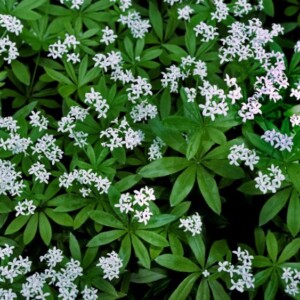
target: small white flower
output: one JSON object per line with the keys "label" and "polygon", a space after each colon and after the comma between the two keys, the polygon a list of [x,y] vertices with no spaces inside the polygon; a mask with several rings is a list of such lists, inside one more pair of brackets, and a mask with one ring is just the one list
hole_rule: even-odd
{"label": "small white flower", "polygon": [[114,34],[114,31],[107,26],[102,30],[102,34],[103,33],[101,40],[99,41],[108,45],[112,43],[116,40],[117,36],[117,35]]}
{"label": "small white flower", "polygon": [[114,251],[110,252],[112,253],[108,253],[107,257],[100,257],[97,266],[100,266],[103,271],[104,275],[103,277],[104,279],[109,278],[107,279],[111,280],[115,278],[119,278],[120,269],[123,265],[122,261],[119,257],[117,253]]}
{"label": "small white flower", "polygon": [[29,200],[25,199],[25,200],[18,202],[19,203],[15,206],[16,216],[23,215],[21,216],[26,216],[33,215],[36,209],[36,207],[33,203],[33,200]]}
{"label": "small white flower", "polygon": [[186,218],[181,218],[179,228],[183,227],[185,232],[188,231],[192,233],[192,236],[194,236],[197,234],[201,234],[202,230],[202,221],[200,216],[197,211],[196,213]]}

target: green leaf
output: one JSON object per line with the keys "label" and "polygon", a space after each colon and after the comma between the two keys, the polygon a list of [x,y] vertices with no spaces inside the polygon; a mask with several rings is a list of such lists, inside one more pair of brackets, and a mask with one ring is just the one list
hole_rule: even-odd
{"label": "green leaf", "polygon": [[290,198],[288,207],[287,212],[287,226],[289,230],[294,237],[299,233],[300,229],[300,217],[299,219],[300,213],[300,202],[298,192],[295,190],[293,190],[293,191]]}
{"label": "green leaf", "polygon": [[6,230],[4,234],[7,235],[12,234],[20,230],[27,222],[30,218],[30,216],[25,216],[21,215],[13,219],[13,220],[9,225]]}
{"label": "green leaf", "polygon": [[198,287],[196,296],[196,300],[210,300],[210,292],[209,288],[208,281],[204,279],[203,281],[202,279]]}
{"label": "green leaf", "polygon": [[179,60],[180,61],[182,57],[187,57],[188,55],[188,54],[185,50],[178,46],[174,44],[163,44],[162,46],[170,52],[176,55],[176,56]]}
{"label": "green leaf", "polygon": [[194,27],[188,26],[186,27],[185,42],[186,46],[190,55],[193,56],[195,55],[196,47],[196,39],[195,32],[193,28]]}
{"label": "green leaf", "polygon": [[81,252],[80,245],[78,241],[74,235],[70,232],[69,237],[69,247],[71,255],[73,258],[79,261],[81,261]]}
{"label": "green leaf", "polygon": [[40,214],[36,213],[35,214],[31,216],[25,228],[23,236],[23,241],[25,245],[29,244],[34,238],[37,231],[38,223],[38,219],[39,219],[38,215]]}
{"label": "green leaf", "polygon": [[156,1],[150,1],[149,4],[149,16],[152,27],[158,38],[162,41],[163,39],[163,22],[161,14],[158,8],[157,7]]}
{"label": "green leaf", "polygon": [[91,265],[96,258],[98,251],[98,247],[90,247],[92,248],[87,248],[82,261],[82,266],[84,269]]}
{"label": "green leaf", "polygon": [[137,184],[142,178],[143,177],[138,174],[134,174],[132,175],[126,176],[116,183],[115,182],[115,187],[121,192],[123,192],[131,188]]}
{"label": "green leaf", "polygon": [[264,232],[260,227],[256,227],[254,232],[255,236],[255,243],[257,251],[258,254],[263,255],[265,248],[265,236]]}
{"label": "green leaf", "polygon": [[182,281],[171,295],[169,298],[169,300],[187,299],[191,291],[196,280],[199,278],[200,274],[198,273],[193,273],[188,276]]}
{"label": "green leaf", "polygon": [[96,247],[108,244],[116,240],[122,236],[127,232],[123,230],[111,230],[109,231],[103,232],[98,234],[95,236],[88,242],[87,247]]}
{"label": "green leaf", "polygon": [[180,240],[175,233],[171,232],[168,235],[168,236],[170,247],[172,254],[174,254],[178,256],[184,256],[184,252],[182,244]]}
{"label": "green leaf", "polygon": [[266,269],[257,273],[254,275],[255,283],[255,287],[258,287],[265,283],[270,276],[271,276],[272,272],[272,268],[267,268],[269,269]]}
{"label": "green leaf", "polygon": [[61,73],[52,69],[45,67],[45,70],[48,76],[54,80],[59,81],[57,82],[63,83],[70,86],[73,86],[73,84],[71,80],[67,77]]}
{"label": "green leaf", "polygon": [[200,270],[199,266],[198,266],[193,262],[187,258],[180,256],[172,254],[163,254],[155,259],[156,262],[160,265],[164,267],[175,271],[182,272],[188,272],[190,273],[195,272],[199,272]]}
{"label": "green leaf", "polygon": [[258,255],[254,257],[253,262],[253,266],[259,268],[271,267],[273,263],[271,261],[269,258],[261,255]]}
{"label": "green leaf", "polygon": [[289,177],[290,181],[292,182],[296,190],[300,193],[300,165],[297,163],[291,163],[287,165],[287,170]]}
{"label": "green leaf", "polygon": [[229,164],[228,160],[209,160],[211,161],[204,160],[203,163],[204,166],[211,170],[215,173],[223,177],[224,177],[232,179],[239,179],[245,177],[245,174],[242,168],[232,165]]}
{"label": "green leaf", "polygon": [[153,58],[159,57],[162,53],[163,51],[160,49],[155,49],[152,48],[148,49],[144,51],[140,60],[142,62],[150,62],[148,61],[155,59]]}
{"label": "green leaf", "polygon": [[135,233],[136,235],[145,241],[152,245],[159,247],[168,247],[169,245],[168,241],[162,236],[156,232],[144,230],[136,230]]}
{"label": "green leaf", "polygon": [[14,210],[13,202],[12,202],[8,196],[2,195],[1,194],[0,205],[0,214],[8,213]]}
{"label": "green leaf", "polygon": [[263,10],[268,16],[273,17],[274,17],[274,12],[275,14],[273,0],[263,0]]}
{"label": "green leaf", "polygon": [[185,168],[191,164],[186,158],[180,157],[163,157],[165,158],[158,159],[154,161],[140,169],[141,170],[137,173],[140,175],[145,178],[153,178],[166,176],[177,172]]}
{"label": "green leaf", "polygon": [[207,204],[215,213],[220,214],[221,212],[221,201],[219,193],[218,187],[215,180],[211,174],[204,168],[200,165],[199,165],[197,169],[197,179],[199,188],[202,195]]}
{"label": "green leaf", "polygon": [[52,235],[52,230],[51,225],[47,217],[44,212],[40,212],[39,215],[39,232],[42,239],[46,245],[49,245],[51,241]]}
{"label": "green leaf", "polygon": [[138,223],[136,226],[137,229],[149,229],[160,228],[165,225],[169,224],[177,218],[173,215],[169,214],[161,214],[159,215],[153,215],[146,225],[143,223]]}
{"label": "green leaf", "polygon": [[203,134],[203,130],[199,129],[197,130],[196,130],[189,140],[188,143],[186,154],[187,159],[190,160],[193,158],[194,158],[198,151],[201,144],[201,142]]}
{"label": "green leaf", "polygon": [[47,208],[45,210],[46,215],[53,221],[57,224],[63,226],[67,226],[72,227],[73,225],[73,221],[72,217],[68,214],[67,213],[55,212],[53,209]]}
{"label": "green leaf", "polygon": [[123,268],[125,269],[130,259],[131,255],[131,240],[130,235],[129,233],[125,235],[125,236],[122,240],[119,252],[119,256],[123,263]]}
{"label": "green leaf", "polygon": [[212,141],[216,143],[221,145],[222,144],[226,143],[226,137],[224,133],[220,130],[213,127],[208,127],[207,130],[209,136]]}
{"label": "green leaf", "polygon": [[157,272],[153,270],[156,270],[154,269],[149,270],[141,268],[140,268],[138,272],[139,273],[131,273],[130,280],[130,282],[141,284],[144,283],[150,283],[167,277],[167,274],[162,273],[162,270],[158,269],[157,268]]}
{"label": "green leaf", "polygon": [[28,86],[29,86],[30,82],[30,73],[27,66],[26,66],[22,63],[17,60],[14,60],[11,62],[12,70],[17,79],[21,82]]}
{"label": "green leaf", "polygon": [[188,238],[188,243],[192,250],[194,255],[201,267],[204,267],[205,263],[205,245],[200,235],[197,235],[193,236],[189,235]]}
{"label": "green leaf", "polygon": [[150,259],[149,254],[147,249],[142,242],[136,235],[133,234],[131,235],[132,243],[136,257],[138,258],[140,262],[146,269],[150,269]]}
{"label": "green leaf", "polygon": [[189,209],[191,205],[191,202],[189,201],[185,201],[177,205],[173,208],[172,209],[170,213],[172,215],[177,216],[175,217],[179,218],[185,214]]}
{"label": "green leaf", "polygon": [[271,277],[267,285],[267,286],[264,291],[264,300],[271,300],[275,299],[279,285],[279,281],[278,276],[275,271],[274,269],[271,276]]}
{"label": "green leaf", "polygon": [[285,205],[290,195],[292,190],[291,188],[288,188],[278,192],[268,199],[261,210],[259,217],[259,226],[261,226],[265,224],[274,218],[282,209]]}
{"label": "green leaf", "polygon": [[287,261],[295,255],[297,254],[300,248],[300,238],[297,238],[295,239],[285,246],[280,256],[279,255],[278,263],[281,263]]}
{"label": "green leaf", "polygon": [[183,201],[193,188],[196,177],[196,165],[191,165],[180,174],[177,178],[173,186],[170,197],[170,202],[171,206],[175,206],[181,202]]}
{"label": "green leaf", "polygon": [[117,219],[116,218],[116,217],[103,211],[97,210],[96,211],[92,211],[88,214],[91,219],[96,222],[102,225],[106,226],[120,229],[124,229],[125,228],[124,224]]}
{"label": "green leaf", "polygon": [[268,254],[270,258],[273,262],[276,262],[277,257],[278,253],[278,245],[277,240],[274,234],[270,231],[267,234],[266,239],[266,243]]}
{"label": "green leaf", "polygon": [[213,300],[214,299],[230,300],[230,298],[225,291],[223,287],[218,281],[214,280],[208,280],[211,290],[213,296]]}
{"label": "green leaf", "polygon": [[218,261],[222,261],[223,258],[229,249],[227,244],[226,240],[218,240],[220,241],[215,241],[211,247],[208,257],[206,267],[208,267],[212,265],[216,262]]}

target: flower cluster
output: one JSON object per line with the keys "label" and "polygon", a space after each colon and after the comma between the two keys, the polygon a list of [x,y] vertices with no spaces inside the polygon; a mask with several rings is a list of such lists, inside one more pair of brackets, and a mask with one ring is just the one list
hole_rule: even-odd
{"label": "flower cluster", "polygon": [[35,272],[32,276],[27,277],[26,282],[22,284],[22,288],[21,293],[27,299],[47,299],[45,298],[51,294],[44,291],[44,285],[52,285],[58,288],[59,293],[58,298],[67,299],[75,299],[79,292],[77,286],[74,282],[77,278],[83,275],[83,269],[80,265],[80,262],[72,258],[59,271],[55,269],[56,265],[61,262],[63,258],[62,251],[54,247],[53,249],[49,249],[47,253],[43,256],[40,256],[40,261],[46,261],[47,267],[44,272],[39,273]]}
{"label": "flower cluster", "polygon": [[194,13],[194,10],[188,5],[183,6],[185,7],[179,8],[178,9],[178,19],[182,19],[188,21],[190,21],[190,15]]}
{"label": "flower cluster", "polygon": [[110,69],[115,70],[120,67],[121,67],[122,59],[121,52],[117,51],[113,51],[106,53],[106,55],[101,53],[94,56],[93,59],[95,62],[94,66],[104,70],[106,73],[109,67]]}
{"label": "flower cluster", "polygon": [[290,97],[294,97],[298,100],[300,100],[300,82],[297,83],[295,88],[291,88],[291,90]]}
{"label": "flower cluster", "polygon": [[228,155],[229,163],[232,165],[240,166],[240,161],[244,162],[247,167],[248,165],[250,169],[253,170],[255,165],[257,164],[259,160],[259,156],[257,156],[255,150],[251,150],[245,147],[245,143],[240,145],[233,145],[230,149],[230,154]]}
{"label": "flower cluster", "polygon": [[300,115],[294,114],[290,117],[291,126],[292,124],[293,128],[295,126],[300,126]]}
{"label": "flower cluster", "polygon": [[100,266],[104,273],[104,274],[103,278],[106,279],[107,277],[110,281],[111,280],[115,278],[119,278],[120,268],[122,268],[123,264],[122,261],[118,255],[115,251],[111,251],[113,252],[107,254],[107,257],[100,257],[97,266]]}
{"label": "flower cluster", "polygon": [[78,182],[82,186],[79,191],[83,197],[87,197],[91,192],[91,188],[92,186],[96,188],[100,195],[101,194],[105,193],[106,195],[111,184],[107,177],[103,177],[97,174],[91,169],[88,170],[80,169],[79,170],[75,169],[74,171],[69,173],[65,173],[59,177],[59,186],[62,187],[68,188],[72,186],[74,181]]}
{"label": "flower cluster", "polygon": [[282,280],[284,280],[286,285],[285,290],[286,293],[292,296],[296,296],[299,292],[298,284],[300,283],[300,272],[297,270],[290,267],[286,267],[288,268],[283,268],[283,272],[284,271],[281,277]]}
{"label": "flower cluster", "polygon": [[183,80],[191,75],[195,76],[199,76],[202,81],[207,75],[207,68],[206,63],[200,60],[196,60],[196,58],[189,56],[186,57],[181,58],[181,62],[180,67],[173,65],[169,66],[171,67],[166,68],[166,72],[161,73],[162,77],[161,81],[164,88],[169,87],[172,93],[177,93],[179,85],[179,80]]}
{"label": "flower cluster", "polygon": [[112,43],[116,40],[117,36],[117,35],[114,34],[114,31],[107,26],[103,29],[102,30],[102,37],[100,41],[100,42],[106,44],[104,45],[108,45]]}
{"label": "flower cluster", "polygon": [[135,131],[131,128],[125,118],[120,121],[120,123],[117,119],[112,122],[113,123],[117,125],[114,127],[109,127],[105,130],[101,131],[100,136],[100,138],[105,137],[106,137],[108,141],[106,142],[102,142],[102,146],[104,147],[108,147],[111,151],[116,148],[122,147],[125,145],[126,149],[131,149],[131,150],[135,147],[141,144],[144,138],[144,133],[140,130]]}
{"label": "flower cluster", "polygon": [[13,33],[18,36],[22,31],[23,27],[21,21],[14,16],[8,15],[0,14],[0,26],[6,30],[7,31]]}
{"label": "flower cluster", "polygon": [[70,50],[75,49],[77,48],[75,47],[81,43],[76,39],[77,38],[73,35],[66,34],[63,42],[62,43],[60,39],[56,42],[50,45],[48,51],[49,51],[48,56],[53,58],[54,59],[60,58],[61,59],[66,53],[67,62],[71,62],[74,64],[81,61],[80,60],[79,53],[70,52]]}
{"label": "flower cluster", "polygon": [[145,120],[154,118],[157,116],[158,112],[157,108],[155,105],[148,103],[148,101],[147,100],[143,100],[142,102],[134,106],[131,111],[130,114],[131,117],[135,123],[138,122]]}
{"label": "flower cluster", "polygon": [[74,129],[76,125],[76,121],[84,121],[88,114],[88,109],[81,108],[80,106],[72,106],[68,114],[61,119],[58,123],[58,132],[64,132],[62,133],[68,132],[70,138],[74,138],[75,142],[75,145],[81,147],[79,148],[83,148],[86,144],[87,146],[87,138],[88,134],[82,131],[78,131]]}
{"label": "flower cluster", "polygon": [[150,201],[156,200],[153,188],[149,188],[146,186],[138,190],[134,190],[134,195],[130,195],[129,193],[122,194],[119,200],[119,203],[114,206],[119,208],[121,213],[125,213],[134,212],[134,217],[137,218],[139,223],[143,223],[146,225],[150,219],[153,214],[150,210],[149,205]]}
{"label": "flower cluster", "polygon": [[44,183],[48,184],[49,178],[51,174],[51,173],[47,171],[45,165],[39,162],[35,162],[37,163],[32,164],[28,172],[30,175],[34,175],[35,176],[35,180],[40,182],[41,183],[45,182]]}
{"label": "flower cluster", "polygon": [[262,193],[266,194],[269,191],[275,193],[278,188],[280,188],[281,184],[285,179],[285,177],[279,167],[272,164],[267,170],[269,171],[268,174],[264,174],[260,171],[259,170],[258,175],[254,180],[256,183],[255,187],[259,189]]}
{"label": "flower cluster", "polygon": [[203,42],[208,42],[212,40],[219,35],[217,31],[217,28],[211,25],[209,25],[205,22],[200,22],[199,24],[194,27],[194,29],[196,36],[201,36],[201,39],[199,39]]}
{"label": "flower cluster", "polygon": [[129,11],[125,14],[122,14],[119,19],[118,21],[123,25],[125,25],[130,29],[131,33],[134,38],[143,38],[146,34],[151,26],[149,20],[142,20],[141,15],[136,11]]}
{"label": "flower cluster", "polygon": [[128,100],[133,103],[134,103],[143,96],[145,96],[152,95],[151,84],[147,82],[147,79],[139,76],[133,80],[129,88],[127,88]]}
{"label": "flower cluster", "polygon": [[151,161],[162,158],[163,156],[161,150],[162,147],[166,145],[165,144],[161,139],[157,137],[157,138],[154,139],[151,144],[148,151],[148,159]]}
{"label": "flower cluster", "polygon": [[2,194],[7,195],[8,193],[13,196],[20,196],[25,186],[22,179],[18,179],[21,178],[21,172],[16,172],[15,167],[16,166],[9,161],[7,161],[0,159],[0,195]]}
{"label": "flower cluster", "polygon": [[5,139],[1,138],[0,139],[0,147],[4,149],[5,150],[11,151],[14,154],[22,153],[26,154],[26,151],[29,146],[32,142],[30,138],[22,138],[19,134],[10,132],[8,138]]}
{"label": "flower cluster", "polygon": [[32,127],[36,127],[40,130],[38,131],[46,130],[49,123],[48,119],[44,116],[40,114],[42,113],[39,111],[36,112],[32,111],[29,117],[30,119],[30,121],[29,122]]}
{"label": "flower cluster", "polygon": [[21,216],[26,216],[33,215],[36,209],[36,207],[33,203],[33,200],[29,200],[25,199],[25,200],[18,202],[19,203],[15,206],[16,216],[23,215]]}
{"label": "flower cluster", "polygon": [[246,288],[247,289],[254,288],[254,279],[253,275],[251,271],[253,256],[251,256],[247,250],[242,250],[239,246],[237,250],[231,252],[237,255],[238,264],[234,265],[228,261],[219,262],[218,273],[223,271],[229,274],[230,276],[231,285],[230,290],[236,290],[240,292],[244,292]]}
{"label": "flower cluster", "polygon": [[2,58],[10,64],[12,61],[13,60],[17,59],[17,58],[19,55],[18,49],[15,42],[12,42],[8,36],[7,36],[0,39],[0,55],[4,55],[2,54],[4,53],[8,54]]}
{"label": "flower cluster", "polygon": [[185,218],[181,218],[179,228],[184,228],[185,233],[187,231],[188,231],[192,233],[192,236],[194,236],[198,234],[201,234],[202,230],[202,221],[200,216],[197,211],[196,213],[192,215]]}
{"label": "flower cluster", "polygon": [[70,6],[71,9],[74,9],[79,10],[84,3],[84,0],[60,0],[60,3],[63,4]]}
{"label": "flower cluster", "polygon": [[289,153],[292,149],[293,145],[293,137],[289,137],[287,134],[283,134],[279,132],[275,131],[275,129],[271,130],[267,130],[261,137],[264,141],[269,142],[275,148],[279,148],[280,152],[281,151],[287,150]]}
{"label": "flower cluster", "polygon": [[107,104],[107,100],[102,97],[102,96],[99,92],[95,91],[93,87],[92,87],[89,93],[85,93],[85,97],[84,102],[90,106],[92,106],[98,114],[98,118],[105,118],[107,117],[107,113],[109,109],[109,105]]}
{"label": "flower cluster", "polygon": [[61,160],[63,156],[63,151],[55,144],[56,140],[53,135],[46,133],[46,134],[37,140],[34,146],[31,147],[32,151],[33,150],[32,154],[36,154],[35,153],[39,154],[38,156],[39,160],[42,156],[45,156],[52,164],[53,165]]}

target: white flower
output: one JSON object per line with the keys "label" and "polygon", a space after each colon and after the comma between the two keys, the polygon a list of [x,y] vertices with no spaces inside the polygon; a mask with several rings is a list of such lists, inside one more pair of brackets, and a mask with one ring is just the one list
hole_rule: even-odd
{"label": "white flower", "polygon": [[47,253],[39,258],[41,262],[44,261],[46,261],[46,263],[49,268],[53,268],[54,267],[63,260],[63,254],[62,250],[58,249],[54,246],[53,248],[48,250]]}
{"label": "white flower", "polygon": [[98,299],[98,295],[97,294],[98,290],[92,287],[88,287],[86,284],[83,291],[82,289],[81,295],[82,293],[82,299],[85,300],[96,300]]}
{"label": "white flower", "polygon": [[32,111],[29,117],[30,119],[29,124],[34,127],[38,127],[39,129],[39,131],[46,130],[49,122],[47,119],[47,118],[40,114],[42,112],[38,111],[36,112]]}
{"label": "white flower", "polygon": [[134,217],[137,218],[139,223],[144,223],[146,226],[148,222],[153,214],[150,210],[150,208],[148,207],[146,208],[142,211],[135,210],[135,212]]}
{"label": "white flower", "polygon": [[195,12],[194,11],[189,5],[187,5],[182,8],[178,8],[178,19],[182,19],[188,21],[190,20],[190,15]]}
{"label": "white flower", "polygon": [[244,144],[240,144],[242,145],[233,145],[230,149],[230,154],[228,155],[229,163],[232,165],[240,166],[239,160],[245,162],[245,165],[249,166],[250,169],[253,170],[255,165],[257,164],[259,160],[259,156],[257,156],[255,150],[251,150],[247,148],[246,148]]}
{"label": "white flower", "polygon": [[15,17],[15,16],[0,14],[0,26],[4,28],[5,28],[6,31],[14,33],[14,34],[18,35],[22,32],[23,26],[20,20]]}
{"label": "white flower", "polygon": [[107,26],[102,30],[102,34],[103,33],[101,40],[99,41],[108,45],[112,43],[116,40],[117,36],[117,35],[114,34],[114,31]]}
{"label": "white flower", "polygon": [[210,274],[210,272],[209,271],[205,269],[202,273],[202,274],[206,279]]}
{"label": "white flower", "polygon": [[202,36],[200,40],[203,42],[208,42],[214,39],[219,35],[217,31],[217,28],[211,25],[209,25],[204,22],[201,22],[193,28],[197,37],[198,35]]}
{"label": "white flower", "polygon": [[28,171],[30,175],[34,175],[36,178],[36,180],[42,183],[43,182],[47,184],[51,173],[47,172],[45,165],[40,163],[41,162],[37,162],[33,164],[32,165]]}
{"label": "white flower", "polygon": [[26,216],[33,215],[36,209],[36,207],[33,203],[33,200],[29,200],[25,199],[25,200],[18,202],[19,203],[15,206],[16,216],[23,215],[21,216]]}
{"label": "white flower", "polygon": [[145,120],[145,122],[148,118],[152,119],[155,118],[158,113],[157,107],[154,105],[148,103],[147,100],[143,100],[140,104],[135,105],[132,109],[130,113],[131,118],[132,118],[135,123],[140,121]]}
{"label": "white flower", "polygon": [[127,214],[131,211],[132,213],[134,210],[132,206],[133,206],[133,197],[128,193],[124,193],[126,194],[121,194],[121,196],[119,200],[119,203],[114,205],[115,207],[119,207],[121,213],[123,213]]}
{"label": "white flower", "polygon": [[76,63],[80,62],[80,54],[78,53],[68,53],[67,56],[67,62],[71,62],[72,64],[76,64]]}
{"label": "white flower", "polygon": [[97,266],[100,266],[103,271],[104,275],[103,277],[104,279],[109,278],[107,279],[111,280],[115,278],[119,278],[120,269],[123,265],[122,261],[119,257],[117,253],[114,251],[110,252],[112,253],[108,253],[107,257],[100,257]]}
{"label": "white flower", "polygon": [[165,145],[163,141],[159,138],[157,136],[152,142],[152,143],[149,148],[148,153],[148,159],[151,161],[164,157],[163,156],[161,152],[161,148]]}
{"label": "white flower", "polygon": [[202,230],[202,221],[200,216],[197,211],[196,213],[184,219],[185,218],[181,218],[179,228],[183,227],[185,232],[188,231],[192,233],[192,236],[194,236],[197,234],[201,234]]}
{"label": "white flower", "polygon": [[0,251],[0,259],[4,259],[6,257],[10,257],[13,253],[14,246],[10,246],[7,244],[5,244],[3,249],[1,246]]}
{"label": "white flower", "polygon": [[300,124],[300,115],[293,114],[290,118],[290,121],[293,127],[295,126],[299,126]]}
{"label": "white flower", "polygon": [[259,189],[264,194],[270,191],[274,193],[275,193],[278,188],[280,188],[281,184],[285,179],[285,177],[279,167],[272,164],[270,168],[266,169],[270,172],[268,174],[264,174],[260,171],[259,170],[258,175],[254,180],[256,183],[255,187]]}
{"label": "white flower", "polygon": [[7,53],[7,56],[2,58],[10,64],[12,60],[15,60],[19,55],[18,49],[16,45],[16,43],[11,41],[8,36],[6,36],[0,39],[0,55],[4,54],[2,53]]}
{"label": "white flower", "polygon": [[268,130],[260,137],[267,142],[269,142],[275,148],[279,148],[280,152],[281,151],[287,150],[289,153],[292,149],[293,145],[293,137],[290,137],[286,134],[281,134],[280,132],[276,132],[273,128],[273,130]]}
{"label": "white flower", "polygon": [[105,118],[107,117],[107,113],[109,109],[109,105],[107,104],[107,100],[103,98],[101,94],[100,93],[95,91],[93,87],[92,87],[90,92],[89,93],[85,93],[85,100],[84,98],[85,103],[86,103],[94,108],[98,114],[98,118],[102,118],[101,117]]}
{"label": "white flower", "polygon": [[16,172],[14,166],[15,168],[15,165],[8,161],[7,161],[0,159],[0,195],[2,194],[6,195],[9,193],[13,196],[19,196],[23,192],[22,191],[25,186],[22,179],[18,180],[21,176],[21,172]]}

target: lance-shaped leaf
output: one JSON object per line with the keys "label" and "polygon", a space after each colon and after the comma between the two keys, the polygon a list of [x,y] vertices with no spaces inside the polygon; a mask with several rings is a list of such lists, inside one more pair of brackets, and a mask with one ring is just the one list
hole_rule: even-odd
{"label": "lance-shaped leaf", "polygon": [[190,273],[195,272],[199,272],[200,270],[199,266],[198,266],[193,262],[187,258],[181,256],[170,254],[163,254],[155,259],[156,262],[160,265],[164,267],[175,271],[182,272],[186,272]]}
{"label": "lance-shaped leaf", "polygon": [[215,213],[220,214],[221,210],[221,201],[219,193],[218,187],[215,180],[211,174],[203,167],[200,164],[197,169],[197,179],[199,188],[202,195],[204,199],[208,205]]}

